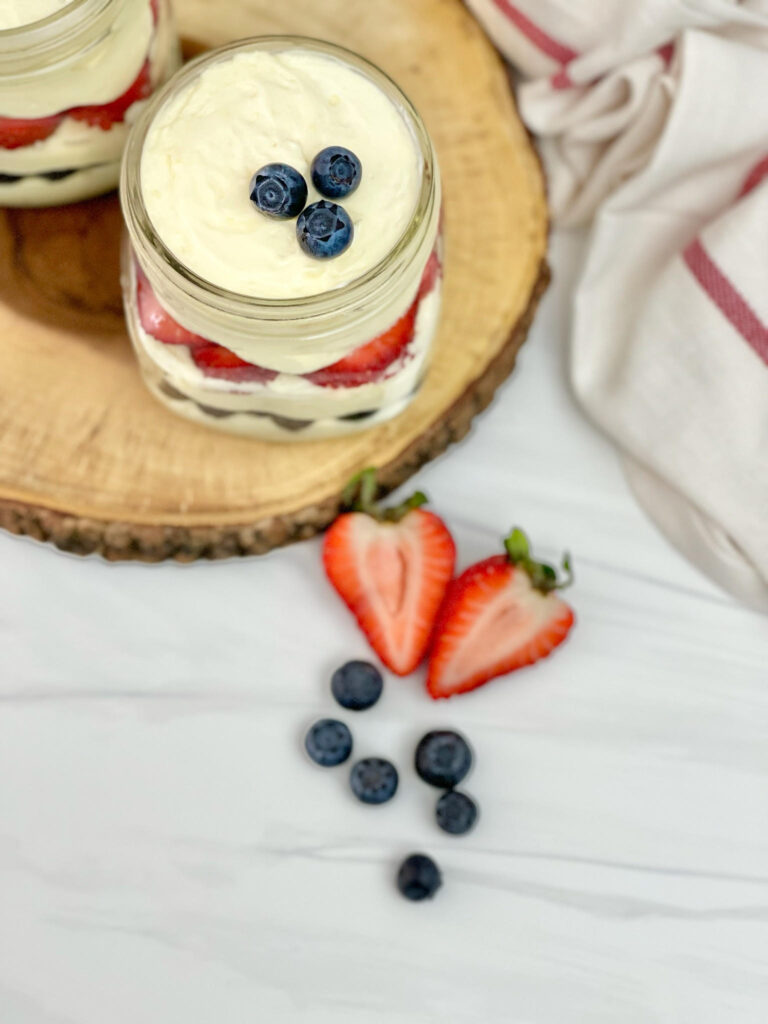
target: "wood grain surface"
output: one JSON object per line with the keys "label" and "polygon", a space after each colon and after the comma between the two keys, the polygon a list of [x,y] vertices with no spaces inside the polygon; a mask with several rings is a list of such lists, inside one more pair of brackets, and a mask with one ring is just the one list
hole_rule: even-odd
{"label": "wood grain surface", "polygon": [[110,559],[187,559],[258,553],[317,532],[335,516],[344,482],[364,465],[378,465],[385,486],[392,488],[463,435],[511,369],[546,281],[547,212],[543,180],[535,152],[516,113],[505,70],[487,40],[459,0],[296,0],[280,6],[268,0],[220,0],[213,15],[210,0],[175,0],[180,33],[195,46],[213,46],[247,35],[293,32],[342,43],[382,65],[414,100],[435,140],[444,180],[447,249],[444,306],[433,365],[421,394],[401,417],[377,428],[337,441],[269,444],[210,431],[172,415],[145,391],[122,322],[118,273],[120,218],[115,196],[64,208],[1,212],[0,217],[0,525],[82,554],[97,552]]}

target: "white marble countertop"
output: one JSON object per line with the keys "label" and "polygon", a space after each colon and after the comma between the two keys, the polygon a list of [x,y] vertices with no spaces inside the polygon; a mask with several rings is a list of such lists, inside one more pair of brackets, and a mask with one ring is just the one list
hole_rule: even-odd
{"label": "white marble countertop", "polygon": [[[353,720],[357,751],[393,756],[402,767],[401,792],[389,806],[365,809],[347,793],[345,772],[325,773],[302,758],[301,736],[313,717],[333,711],[327,688],[331,668],[368,650],[322,578],[317,541],[247,562],[151,567],[78,560],[27,541],[0,535],[3,585],[0,594],[0,1024],[446,1024],[763,1024],[768,1018],[768,635],[765,619],[737,605],[683,561],[647,521],[628,493],[613,449],[579,416],[564,380],[565,298],[578,240],[556,237],[553,258],[557,276],[514,375],[468,440],[417,478],[456,533],[462,564],[495,551],[500,536],[514,520],[527,528],[543,555],[572,549],[578,580],[570,596],[580,619],[569,643],[549,661],[447,704],[428,701],[418,679],[389,681],[379,707]],[[466,786],[483,807],[479,828],[464,840],[444,837],[432,822],[433,795],[408,770],[415,739],[430,726],[459,726],[475,744],[478,764]],[[392,886],[399,856],[423,848],[443,866],[445,885],[432,904],[407,904]]]}

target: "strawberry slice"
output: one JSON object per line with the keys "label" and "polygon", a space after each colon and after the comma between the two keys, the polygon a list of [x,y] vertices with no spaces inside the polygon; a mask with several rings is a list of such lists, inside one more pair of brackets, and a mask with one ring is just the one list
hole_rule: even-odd
{"label": "strawberry slice", "polygon": [[217,344],[210,342],[192,350],[192,356],[196,365],[208,376],[221,378],[236,382],[268,382],[275,379],[278,375],[276,371],[264,368],[243,360],[230,350]]}
{"label": "strawberry slice", "polygon": [[318,386],[334,388],[359,386],[378,378],[403,352],[413,338],[414,326],[418,303],[417,300],[404,315],[390,329],[335,363],[304,376]]}
{"label": "strawberry slice", "polygon": [[419,301],[431,292],[435,286],[438,277],[442,275],[442,265],[437,247],[435,247],[429,257],[422,278],[417,296]]}
{"label": "strawberry slice", "polygon": [[345,493],[345,503],[354,510],[339,516],[326,534],[323,552],[324,567],[330,581],[352,612],[377,655],[394,673],[403,676],[413,671],[426,655],[435,620],[454,568],[455,546],[449,531],[439,517],[421,507],[428,499],[419,492],[398,508],[383,510],[375,503],[377,488],[375,470],[368,469],[353,480]]}
{"label": "strawberry slice", "polygon": [[149,96],[151,92],[151,83],[150,64],[148,59],[142,67],[137,77],[130,87],[118,98],[109,103],[101,105],[74,107],[66,114],[76,120],[84,122],[93,127],[97,127],[103,130],[109,130],[113,124],[123,121],[128,110],[134,103]]}
{"label": "strawberry slice", "polygon": [[0,118],[0,148],[10,150],[26,147],[50,137],[60,124],[64,115],[55,115],[48,117],[34,119]]}
{"label": "strawberry slice", "polygon": [[442,268],[436,247],[431,254],[424,270],[415,301],[403,316],[388,330],[335,363],[306,375],[307,379],[320,386],[334,388],[359,386],[379,378],[403,353],[413,339],[415,322],[419,303],[434,287]]}
{"label": "strawberry slice", "polygon": [[159,302],[143,270],[136,263],[135,267],[137,283],[137,304],[140,321],[144,331],[159,341],[171,345],[185,345],[191,349],[210,344],[206,339],[187,330],[168,314]]}
{"label": "strawberry slice", "polygon": [[546,657],[565,639],[574,622],[573,610],[554,593],[572,580],[568,556],[562,560],[567,579],[560,583],[552,566],[531,560],[527,538],[521,530],[515,529],[505,543],[507,554],[491,557],[472,566],[450,584],[438,620],[428,668],[427,690],[434,699],[445,698],[474,689],[493,679]]}

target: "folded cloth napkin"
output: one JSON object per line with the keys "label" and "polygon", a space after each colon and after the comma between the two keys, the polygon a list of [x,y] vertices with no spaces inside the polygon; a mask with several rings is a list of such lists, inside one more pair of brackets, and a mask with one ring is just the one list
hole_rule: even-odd
{"label": "folded cloth napkin", "polygon": [[573,298],[571,373],[575,393],[590,416],[621,447],[633,493],[668,537],[699,567],[748,604],[768,611],[768,0],[517,0],[466,0],[503,53],[525,77],[518,92],[522,116],[539,140],[547,171],[554,219],[563,226],[592,222],[587,258]]}

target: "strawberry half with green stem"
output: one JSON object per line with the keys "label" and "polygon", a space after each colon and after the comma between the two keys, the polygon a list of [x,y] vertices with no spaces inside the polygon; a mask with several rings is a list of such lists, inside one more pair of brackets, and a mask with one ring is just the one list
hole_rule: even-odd
{"label": "strawberry half with green stem", "polygon": [[527,536],[516,527],[505,541],[506,554],[491,557],[468,568],[449,587],[436,626],[428,671],[427,690],[434,699],[445,698],[474,689],[495,678],[544,658],[564,641],[574,622],[574,613],[556,592],[573,582],[569,557],[565,555],[561,565],[567,577],[561,582],[554,567],[532,560]]}
{"label": "strawberry half with green stem", "polygon": [[438,516],[422,507],[428,499],[420,491],[396,508],[382,509],[376,502],[378,490],[375,469],[366,469],[349,483],[343,502],[351,510],[337,518],[326,534],[323,552],[324,567],[330,581],[352,612],[380,660],[395,673],[404,676],[413,671],[426,655],[436,618],[455,565],[455,544],[446,526]]}

